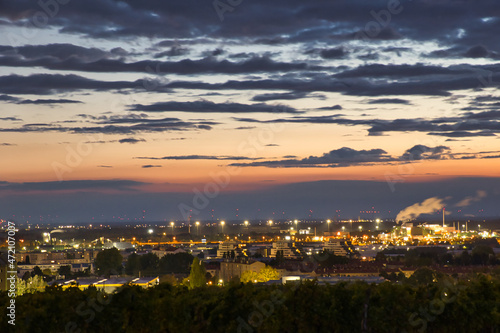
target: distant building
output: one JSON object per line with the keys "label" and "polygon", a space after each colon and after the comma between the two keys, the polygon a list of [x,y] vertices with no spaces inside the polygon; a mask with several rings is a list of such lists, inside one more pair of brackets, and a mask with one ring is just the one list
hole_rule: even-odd
{"label": "distant building", "polygon": [[264,263],[257,261],[250,261],[246,259],[244,260],[239,260],[232,262],[221,262],[220,267],[220,273],[219,278],[226,282],[230,281],[234,278],[241,278],[242,274],[247,271],[252,271],[257,273],[266,266]]}
{"label": "distant building", "polygon": [[66,251],[44,252],[39,251],[37,252],[22,252],[16,253],[16,261],[20,262],[27,265],[46,265],[59,264],[63,265],[78,264],[91,263],[94,259],[98,251],[90,250],[85,250],[81,251]]}
{"label": "distant building", "polygon": [[106,279],[92,278],[75,279],[67,280],[61,280],[53,282],[52,285],[58,285],[63,287],[63,289],[72,286],[76,286],[82,290],[89,288],[91,286],[95,286],[99,290],[105,291],[107,293],[111,293],[115,291],[126,284],[131,284],[140,286],[144,288],[148,288],[157,285],[159,282],[159,277],[127,278],[117,277],[115,278]]}
{"label": "distant building", "polygon": [[226,242],[219,243],[219,245],[217,251],[217,258],[223,258],[225,254],[231,256],[231,253],[234,251],[236,257],[242,256],[242,249],[240,248],[238,243],[234,241],[224,241]]}
{"label": "distant building", "polygon": [[295,258],[297,255],[296,249],[294,248],[293,243],[285,241],[278,241],[273,243],[272,244],[272,245],[270,257],[276,257],[278,251],[282,251],[281,252],[285,258]]}
{"label": "distant building", "polygon": [[216,277],[218,278],[220,274],[219,275],[220,269],[220,263],[216,262],[214,263],[205,265],[205,271],[211,275],[211,277]]}
{"label": "distant building", "polygon": [[352,255],[357,254],[357,253],[354,247],[351,242],[343,239],[337,239],[331,238],[326,242],[325,242],[322,250],[327,251],[339,256],[348,256]]}
{"label": "distant building", "polygon": [[104,242],[103,248],[107,249],[116,248],[121,251],[124,250],[129,249],[133,249],[134,247],[134,245],[132,243],[128,242],[106,242],[105,244]]}
{"label": "distant building", "polygon": [[181,253],[186,253],[186,251],[181,248],[174,247],[170,246],[162,250],[158,248],[152,250],[152,253],[157,255],[160,259],[161,258],[166,255],[176,254]]}

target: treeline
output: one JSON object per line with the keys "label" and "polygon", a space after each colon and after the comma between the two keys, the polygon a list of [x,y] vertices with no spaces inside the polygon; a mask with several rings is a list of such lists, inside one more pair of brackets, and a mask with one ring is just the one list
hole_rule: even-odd
{"label": "treeline", "polygon": [[403,249],[387,249],[378,253],[376,257],[376,261],[401,261],[408,266],[420,266],[443,265],[463,266],[476,265],[496,265],[500,264],[500,259],[496,257],[492,247],[488,245],[475,245],[471,252],[465,250],[459,255],[455,256],[447,251],[447,249],[442,247],[418,247],[408,251]]}
{"label": "treeline", "polygon": [[124,268],[125,273],[129,275],[138,275],[140,271],[142,276],[150,276],[168,274],[188,274],[190,271],[190,267],[194,257],[188,253],[169,254],[159,258],[156,254],[150,253],[140,255],[133,253],[128,258]]}
{"label": "treeline", "polygon": [[132,275],[151,276],[169,274],[189,274],[190,270],[190,266],[194,257],[188,253],[179,253],[166,255],[160,258],[154,253],[149,253],[141,255],[134,253],[129,255],[123,267],[123,257],[116,248],[112,248],[101,251],[97,255],[94,262],[97,274],[106,276],[123,274]]}
{"label": "treeline", "polygon": [[[341,283],[333,285],[319,285],[313,281],[282,285],[242,284],[236,283],[221,287],[210,286],[191,289],[164,284],[148,289],[135,286],[125,286],[114,294],[104,295],[93,287],[83,291],[73,287],[66,290],[49,286],[44,293],[25,294],[16,299],[16,332],[170,332],[174,333],[191,332],[376,332],[468,332],[498,332],[500,328],[500,280],[498,276],[476,275],[467,280],[456,281],[447,277],[428,282],[416,280],[411,283],[383,283],[378,285],[363,283]],[[5,315],[0,317],[0,332],[12,331]],[[0,295],[0,306],[5,309],[9,301],[6,292]]]}

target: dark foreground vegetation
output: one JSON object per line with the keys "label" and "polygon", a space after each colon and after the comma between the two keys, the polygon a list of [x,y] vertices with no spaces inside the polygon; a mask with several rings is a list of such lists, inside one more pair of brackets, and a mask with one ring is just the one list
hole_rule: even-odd
{"label": "dark foreground vegetation", "polygon": [[[261,285],[233,283],[223,287],[212,286],[190,289],[186,287],[161,284],[151,289],[143,289],[137,286],[125,286],[113,294],[106,295],[93,288],[82,291],[75,287],[65,290],[55,287],[48,287],[45,292],[23,295],[16,299],[16,328],[8,324],[5,314],[0,318],[0,332],[171,332],[175,333],[188,332],[449,332],[500,332],[500,279],[498,275],[476,275],[459,280],[444,276],[430,280],[429,272],[423,272],[422,276],[396,283],[386,282],[378,285],[362,283],[341,283],[333,285],[319,285],[313,281],[283,285]],[[5,309],[9,301],[6,292],[0,295],[0,306]]]}

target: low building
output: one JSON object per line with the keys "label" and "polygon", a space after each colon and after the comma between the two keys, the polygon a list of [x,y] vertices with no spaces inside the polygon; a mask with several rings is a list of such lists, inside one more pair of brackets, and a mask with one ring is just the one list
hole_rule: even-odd
{"label": "low building", "polygon": [[357,253],[354,247],[351,242],[344,239],[339,239],[331,238],[326,242],[325,242],[322,250],[327,251],[339,256],[349,256],[357,254]]}
{"label": "low building", "polygon": [[186,253],[186,251],[181,248],[173,247],[171,246],[164,249],[161,249],[157,248],[152,250],[152,253],[157,255],[160,259],[161,258],[166,255],[176,254],[181,253]]}
{"label": "low building", "polygon": [[148,288],[156,285],[160,282],[158,277],[129,278],[117,277],[108,279],[104,278],[87,278],[79,279],[63,280],[55,281],[52,285],[58,285],[63,287],[63,289],[68,288],[72,286],[76,286],[82,290],[89,288],[91,286],[95,286],[99,290],[103,291],[107,293],[111,293],[122,287],[126,284],[131,284],[140,286],[144,288]]}
{"label": "low building", "polygon": [[231,256],[234,251],[235,257],[238,257],[242,255],[242,249],[240,248],[238,243],[234,241],[224,241],[226,242],[219,243],[219,245],[217,251],[217,258],[223,258],[225,254],[227,258],[232,257]]}
{"label": "low building", "polygon": [[281,252],[284,258],[293,258],[297,257],[297,252],[295,248],[293,243],[285,241],[279,241],[272,243],[272,245],[270,257],[276,257],[276,256],[279,250]]}
{"label": "low building", "polygon": [[91,263],[95,257],[98,251],[90,250],[83,250],[81,251],[57,251],[49,252],[45,251],[31,252],[20,252],[16,253],[16,261],[28,265],[47,265],[56,264],[67,265],[76,264]]}
{"label": "low building", "polygon": [[224,262],[220,263],[220,273],[219,278],[225,283],[230,281],[235,278],[241,278],[242,274],[247,271],[252,271],[257,273],[266,266],[264,263],[257,261],[251,261],[247,259],[243,259],[245,260],[240,260]]}

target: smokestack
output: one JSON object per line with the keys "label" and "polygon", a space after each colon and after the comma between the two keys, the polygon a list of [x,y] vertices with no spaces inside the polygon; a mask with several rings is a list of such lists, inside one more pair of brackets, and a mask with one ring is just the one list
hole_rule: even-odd
{"label": "smokestack", "polygon": [[445,226],[445,207],[443,207],[443,229]]}

